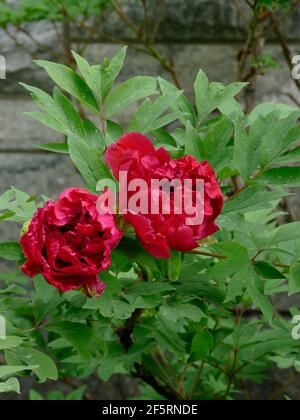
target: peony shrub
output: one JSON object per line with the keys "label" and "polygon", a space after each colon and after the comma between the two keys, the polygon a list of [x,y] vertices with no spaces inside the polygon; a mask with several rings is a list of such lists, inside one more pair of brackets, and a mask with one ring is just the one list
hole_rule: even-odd
{"label": "peony shrub", "polygon": [[[0,367],[0,392],[20,392],[19,376],[34,375],[38,382],[75,380],[79,383],[95,374],[105,382],[117,373],[138,379],[138,392],[130,397],[177,400],[236,399],[245,396],[245,382],[262,382],[271,367],[299,370],[299,342],[294,335],[296,308],[289,308],[288,315],[277,310],[276,296],[300,293],[299,274],[300,222],[279,224],[280,206],[291,195],[290,188],[300,186],[299,149],[296,143],[300,141],[299,110],[282,104],[263,103],[247,116],[236,98],[246,84],[235,83],[228,86],[209,82],[203,71],[199,71],[195,81],[195,105],[176,87],[160,77],[138,76],[121,83],[115,82],[124,65],[126,47],[110,59],[105,59],[101,65],[92,66],[83,58],[74,52],[78,72],[54,62],[37,61],[56,84],[52,96],[36,87],[23,84],[41,110],[29,114],[43,124],[65,135],[66,143],[39,145],[41,149],[68,156],[82,176],[83,183],[62,191],[58,198],[32,197],[26,193],[12,188],[0,197],[0,217],[2,221],[23,224],[20,239],[0,244],[0,258],[16,261],[16,272],[0,274],[1,288],[0,293],[1,315],[6,323],[6,331],[0,341],[3,362]],[[118,123],[118,114],[127,109],[135,109],[125,128]],[[76,397],[85,398],[85,391],[81,387]],[[118,200],[125,189],[127,201]],[[184,185],[186,194],[177,199]],[[153,188],[152,180],[158,181],[158,188]],[[126,173],[125,185],[121,178]]]}

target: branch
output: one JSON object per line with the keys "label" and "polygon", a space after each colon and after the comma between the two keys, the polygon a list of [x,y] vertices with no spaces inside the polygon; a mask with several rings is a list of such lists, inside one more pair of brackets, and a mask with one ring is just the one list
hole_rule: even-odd
{"label": "branch", "polygon": [[[216,253],[212,253],[204,251],[200,251],[194,250],[195,251],[191,251],[190,254],[206,256],[208,257],[222,259],[226,259],[229,258],[225,255],[220,254]],[[288,269],[291,267],[288,265],[276,263],[273,262],[272,265],[275,267],[287,269]],[[258,255],[257,255],[250,261],[253,263],[255,263]],[[263,251],[263,250],[259,252],[260,255]]]}
{"label": "branch", "polygon": [[174,401],[179,401],[180,399],[176,392],[171,388],[167,385],[163,384],[165,385],[160,384],[152,374],[144,370],[144,369],[143,365],[140,365],[136,363],[135,366],[136,369],[136,373],[133,373],[134,376],[142,380],[149,385],[156,391],[161,395],[164,396],[167,400]]}
{"label": "branch", "polygon": [[134,329],[138,322],[140,317],[142,314],[142,309],[136,309],[133,313],[130,318],[126,320],[125,325],[117,330],[117,333],[120,339],[121,344],[122,344],[126,351],[128,351],[131,346],[133,345],[132,334],[134,330]]}
{"label": "branch", "polygon": [[233,6],[241,17],[247,24],[249,23],[248,19],[246,15],[240,6],[236,1],[237,0],[229,0],[229,1]]}
{"label": "branch", "polygon": [[118,15],[128,26],[132,30],[136,37],[136,39],[144,45],[149,55],[155,58],[171,75],[176,86],[180,89],[180,82],[176,70],[175,66],[172,59],[168,59],[164,58],[156,47],[150,41],[146,40],[142,37],[141,38],[141,33],[139,29],[138,29],[119,5],[118,3],[112,0],[108,0],[110,4],[113,9]]}
{"label": "branch", "polygon": [[[135,371],[131,374],[135,377],[140,379],[152,387],[160,394],[169,400],[174,401],[179,400],[179,397],[175,391],[171,387],[166,384],[160,384],[157,380],[146,368],[143,364],[135,363],[134,366]],[[120,341],[126,351],[128,351],[133,344],[132,334],[143,312],[143,309],[136,309],[133,313],[131,317],[125,322],[125,325],[117,330],[117,333],[120,339]]]}
{"label": "branch", "polygon": [[[270,18],[272,23],[274,24],[274,29],[273,29],[276,36],[282,49],[283,55],[290,70],[292,71],[293,69],[292,59],[292,55],[290,50],[280,30],[279,26],[275,25],[275,21],[272,15]],[[300,91],[300,81],[298,80],[293,78],[295,84]]]}

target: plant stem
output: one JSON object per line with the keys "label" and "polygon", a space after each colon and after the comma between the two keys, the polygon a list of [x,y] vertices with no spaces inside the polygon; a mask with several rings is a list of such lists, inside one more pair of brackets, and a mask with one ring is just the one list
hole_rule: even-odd
{"label": "plant stem", "polygon": [[134,329],[138,322],[143,311],[142,309],[136,309],[133,313],[130,318],[126,320],[125,325],[117,330],[117,333],[120,339],[121,344],[122,344],[126,351],[128,351],[131,346],[133,345],[132,334],[134,330]]}
{"label": "plant stem", "polygon": [[[196,255],[200,255],[215,258],[221,259],[225,259],[229,258],[225,255],[203,251],[199,251],[195,250],[190,252],[190,253]],[[273,262],[272,265],[275,267],[287,269],[291,268],[290,267],[290,265],[282,264]],[[251,262],[254,263],[256,262],[256,258],[265,250],[261,250],[255,257],[251,259]]]}
{"label": "plant stem", "polygon": [[203,359],[199,367],[197,372],[196,377],[192,390],[192,395],[193,397],[195,393],[197,388],[200,383],[201,379],[201,377],[205,364],[205,359]]}
{"label": "plant stem", "polygon": [[109,0],[110,5],[119,16],[127,25],[132,31],[135,35],[138,41],[142,43],[145,47],[147,52],[154,58],[169,72],[172,77],[175,84],[180,90],[180,82],[176,70],[173,60],[164,58],[155,46],[146,37],[141,36],[141,32],[134,24],[123,10],[119,5],[118,2],[112,1],[114,0]]}
{"label": "plant stem", "polygon": [[[166,383],[162,384],[158,382],[156,378],[149,372],[143,364],[135,363],[134,366],[134,370],[132,373],[133,376],[140,379],[149,385],[161,395],[169,400],[176,401],[180,399],[179,395]],[[117,333],[120,339],[120,341],[126,351],[128,351],[133,344],[132,334],[134,329],[138,322],[143,312],[143,309],[136,309],[133,313],[131,317],[125,322],[125,325],[117,330]]]}

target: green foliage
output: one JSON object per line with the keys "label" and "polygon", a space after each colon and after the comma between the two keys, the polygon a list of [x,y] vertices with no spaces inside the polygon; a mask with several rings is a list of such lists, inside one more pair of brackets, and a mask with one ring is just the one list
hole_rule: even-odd
{"label": "green foliage", "polygon": [[[19,391],[18,376],[34,374],[40,382],[70,377],[80,380],[95,374],[106,381],[116,373],[138,376],[142,370],[176,394],[179,398],[206,399],[230,399],[238,397],[237,386],[243,380],[262,381],[271,366],[299,368],[299,344],[291,335],[292,324],[273,308],[271,298],[282,293],[296,294],[300,292],[299,275],[300,228],[299,222],[278,226],[278,204],[289,194],[284,187],[300,185],[299,169],[296,165],[299,155],[297,143],[300,139],[299,111],[281,104],[261,104],[249,115],[245,115],[235,97],[245,85],[240,82],[226,87],[219,83],[210,83],[203,71],[199,72],[195,84],[196,107],[174,86],[161,78],[138,76],[118,84],[117,77],[123,66],[126,49],[122,49],[110,60],[106,59],[101,65],[91,66],[85,59],[74,53],[80,74],[61,65],[38,61],[57,85],[52,96],[32,86],[24,85],[42,111],[30,115],[68,137],[67,145],[50,144],[42,146],[45,150],[69,155],[88,187],[94,191],[99,180],[112,177],[103,159],[105,148],[119,138],[125,130],[138,130],[148,134],[158,147],[164,147],[176,158],[190,153],[200,161],[207,159],[217,172],[224,188],[225,204],[219,223],[221,231],[201,243],[194,254],[173,253],[170,260],[157,260],[146,253],[129,232],[113,254],[111,267],[100,276],[107,286],[105,293],[100,297],[87,298],[78,292],[60,293],[38,276],[34,282],[19,273],[0,274],[0,312],[7,320],[7,338],[0,340],[0,350],[6,363],[0,367],[0,392]],[[0,219],[23,223],[30,220],[39,203],[25,193],[12,189],[0,196]],[[23,257],[17,242],[0,244],[0,257],[18,261]],[[82,399],[85,392],[84,388],[66,396],[56,391],[48,395],[47,399]],[[166,397],[162,391],[141,385],[139,395],[157,399]],[[127,127],[123,128],[118,120],[119,112],[130,106],[133,112]],[[85,119],[77,109],[78,102],[93,113],[91,119]],[[32,389],[29,399],[36,400],[45,398]],[[124,332],[129,334],[129,345],[124,343]],[[238,179],[240,187],[231,181],[233,176]],[[170,130],[169,123],[176,121],[175,128]]]}
{"label": "green foliage", "polygon": [[21,0],[8,5],[5,0],[1,0],[0,3],[1,7],[0,26],[5,27],[10,24],[18,25],[24,23],[30,23],[44,20],[57,21],[62,21],[64,17],[63,9],[67,9],[69,17],[74,20],[82,16],[95,16],[99,14],[103,8],[107,6],[108,2],[107,0],[58,0],[55,1],[51,0],[45,0],[41,1],[37,0]]}

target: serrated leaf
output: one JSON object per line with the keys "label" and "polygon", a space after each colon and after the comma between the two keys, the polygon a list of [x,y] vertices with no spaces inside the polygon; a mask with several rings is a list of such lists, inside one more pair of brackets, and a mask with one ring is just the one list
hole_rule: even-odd
{"label": "serrated leaf", "polygon": [[255,179],[256,182],[268,185],[279,185],[287,187],[296,187],[300,185],[300,167],[281,167],[279,168],[275,168],[268,170],[261,175]]}
{"label": "serrated leaf", "polygon": [[192,340],[191,348],[192,358],[195,360],[201,360],[207,356],[212,348],[214,344],[214,340],[212,334],[208,331],[198,331],[194,336]]}
{"label": "serrated leaf", "polygon": [[220,83],[209,83],[208,79],[204,72],[200,70],[197,76],[194,87],[195,87],[196,106],[197,106],[199,120],[202,121],[206,119],[211,112],[220,107],[226,102],[233,98],[248,84],[246,83],[234,83],[226,87]]}
{"label": "serrated leaf", "polygon": [[101,149],[92,147],[80,138],[76,136],[69,136],[68,141],[69,151],[70,157],[73,162],[89,186],[95,187],[98,182],[103,179],[113,179],[111,174],[108,168],[102,159],[103,159],[103,154]]}
{"label": "serrated leaf", "polygon": [[261,281],[256,274],[249,272],[249,275],[247,279],[247,290],[252,300],[254,308],[260,309],[267,320],[271,325],[273,317],[273,307],[268,299],[264,294],[263,286]]}
{"label": "serrated leaf", "polygon": [[208,160],[214,169],[222,159],[224,155],[224,150],[228,144],[231,138],[233,131],[233,124],[230,118],[223,118],[211,127],[203,139],[203,159]]}
{"label": "serrated leaf", "polygon": [[[172,107],[173,111],[178,114],[183,113],[183,116],[178,118],[183,122],[184,126],[188,121],[193,127],[195,124],[195,112],[192,105],[183,93],[174,103]],[[178,92],[178,89],[171,83],[159,77],[158,80],[161,90],[164,95],[173,93]]]}
{"label": "serrated leaf", "polygon": [[103,348],[103,342],[95,331],[91,328],[83,324],[77,322],[65,321],[59,321],[45,327],[48,331],[52,331],[58,334],[68,341],[76,350],[82,357],[83,359],[87,360],[100,353]]}
{"label": "serrated leaf", "polygon": [[278,270],[268,262],[266,261],[257,261],[254,263],[254,267],[257,274],[263,278],[268,279],[285,279],[286,277]]}
{"label": "serrated leaf", "polygon": [[242,191],[233,198],[226,201],[224,205],[222,214],[237,212],[242,213],[253,211],[261,209],[265,209],[273,207],[273,202],[282,198],[285,194],[280,191],[267,191],[262,187],[257,185],[253,185],[248,187]]}
{"label": "serrated leaf", "polygon": [[279,164],[298,163],[300,160],[300,147],[298,147],[294,149],[277,158],[274,162],[274,164],[279,165]]}
{"label": "serrated leaf", "polygon": [[190,123],[187,123],[186,127],[185,146],[185,153],[194,157],[200,162],[202,162],[203,158],[203,147],[202,140],[200,135],[196,130]]}
{"label": "serrated leaf", "polygon": [[129,125],[129,132],[140,132],[147,133],[166,125],[176,119],[178,114],[174,113],[168,115],[168,120],[160,121],[159,119],[171,106],[181,96],[183,92],[181,91],[176,91],[169,94],[162,95],[153,102],[148,98],[144,103],[133,116]]}
{"label": "serrated leaf", "polygon": [[61,64],[54,63],[49,61],[42,60],[38,60],[34,62],[46,70],[49,75],[57,85],[81,102],[97,114],[99,114],[98,104],[90,88],[89,87],[78,74],[71,69]]}
{"label": "serrated leaf", "polygon": [[110,118],[131,104],[139,100],[152,95],[156,94],[157,85],[157,81],[154,77],[146,76],[136,76],[126,81],[115,88],[111,91],[106,99],[105,104],[105,110],[107,118]]}

